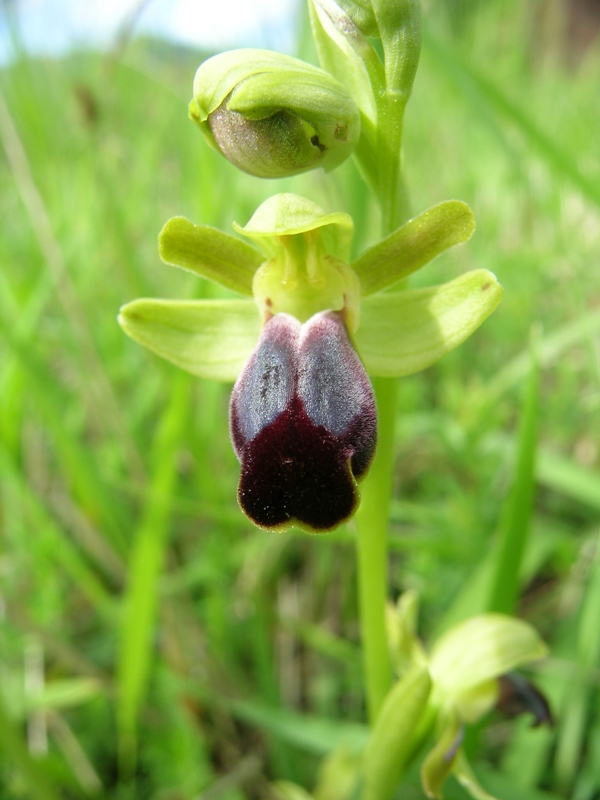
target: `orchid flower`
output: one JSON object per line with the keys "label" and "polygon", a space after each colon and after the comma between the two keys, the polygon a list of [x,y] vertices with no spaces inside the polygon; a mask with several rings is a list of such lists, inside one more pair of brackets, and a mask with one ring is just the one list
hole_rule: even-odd
{"label": "orchid flower", "polygon": [[291,193],[272,196],[259,207],[245,227],[234,223],[235,231],[253,244],[207,226],[197,226],[181,216],[170,220],[159,235],[160,258],[234,290],[247,298],[190,301],[138,299],[122,307],[118,321],[129,336],[164,358],[199,377],[237,382],[232,395],[229,428],[242,471],[238,496],[241,507],[256,525],[273,530],[285,530],[294,524],[312,533],[330,530],[352,515],[359,501],[357,481],[366,474],[376,443],[376,415],[373,395],[367,376],[403,376],[425,369],[467,338],[496,307],[503,293],[492,272],[478,269],[435,288],[385,292],[451,246],[468,240],[475,226],[470,208],[460,201],[445,201],[414,218],[350,263],[349,255],[354,226],[348,213],[327,213],[312,201]]}

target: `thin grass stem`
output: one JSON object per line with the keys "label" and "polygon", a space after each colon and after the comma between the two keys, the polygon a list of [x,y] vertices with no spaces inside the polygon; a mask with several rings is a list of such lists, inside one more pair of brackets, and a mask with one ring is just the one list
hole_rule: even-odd
{"label": "thin grass stem", "polygon": [[537,435],[537,421],[539,410],[539,398],[538,385],[539,368],[535,347],[532,345],[530,372],[523,399],[521,423],[519,432],[517,462],[514,480],[505,510],[505,514],[501,523],[500,536],[491,582],[488,606],[489,610],[508,614],[513,613],[518,596],[521,565],[527,542],[533,506],[535,483],[535,462]]}

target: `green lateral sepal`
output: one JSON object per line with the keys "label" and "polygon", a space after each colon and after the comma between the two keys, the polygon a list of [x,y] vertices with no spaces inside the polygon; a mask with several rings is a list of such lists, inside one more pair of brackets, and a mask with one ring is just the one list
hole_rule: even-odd
{"label": "green lateral sepal", "polygon": [[252,295],[252,283],[255,272],[264,260],[260,252],[251,246],[235,237],[208,226],[196,225],[183,217],[176,217],[169,220],[164,226],[159,235],[159,254],[164,263],[184,269],[246,295]]}
{"label": "green lateral sepal", "polygon": [[446,780],[453,771],[459,755],[463,734],[462,726],[457,715],[452,712],[445,721],[441,735],[433,748],[427,755],[422,764],[420,773],[422,787],[426,797],[432,800],[442,800],[442,787]]}
{"label": "green lateral sepal", "polygon": [[370,375],[389,377],[409,375],[427,368],[461,343],[473,333],[497,306],[504,292],[493,274],[486,270],[477,270],[465,274],[448,283],[433,288],[412,290],[369,297],[362,303],[359,327],[355,335],[356,347]]}
{"label": "green lateral sepal", "polygon": [[216,300],[182,301],[151,299],[138,299],[120,308],[118,321],[126,334],[158,355],[185,370],[199,377],[225,381],[234,381],[255,347],[260,331],[260,322],[255,303],[251,300]]}
{"label": "green lateral sepal", "polygon": [[456,200],[451,200],[440,203],[407,222],[383,240],[367,250],[352,263],[352,267],[359,277],[363,296],[368,296],[389,287],[412,274],[446,250],[469,239],[475,230],[475,221],[473,213],[466,203]]}
{"label": "green lateral sepal", "polygon": [[481,786],[470,765],[463,751],[461,749],[457,756],[454,767],[454,775],[458,781],[471,796],[475,800],[499,800],[496,796],[492,795]]}

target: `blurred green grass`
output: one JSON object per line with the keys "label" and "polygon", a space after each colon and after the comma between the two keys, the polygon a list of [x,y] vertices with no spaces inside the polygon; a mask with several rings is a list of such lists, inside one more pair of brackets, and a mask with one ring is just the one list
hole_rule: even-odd
{"label": "blurred green grass", "polygon": [[[358,251],[373,241],[377,219],[351,164],[327,178],[317,174],[269,183],[245,177],[209,151],[185,116],[194,70],[203,57],[142,39],[113,54],[78,53],[57,61],[22,57],[0,72],[2,139],[8,157],[0,156],[0,476],[2,610],[0,679],[5,747],[0,750],[0,794],[7,797],[266,798],[270,779],[290,779],[311,788],[320,755],[339,741],[357,742],[364,736],[352,526],[324,537],[264,534],[247,524],[235,505],[237,466],[227,436],[228,387],[189,379],[125,338],[115,322],[119,305],[140,296],[217,297],[222,290],[159,263],[155,239],[166,219],[177,214],[230,231],[233,219],[244,224],[261,201],[276,191],[304,192],[329,209],[349,210],[356,218]],[[536,624],[554,653],[535,675],[552,702],[557,722],[554,731],[537,731],[493,717],[467,740],[471,758],[491,788],[504,798],[561,796],[590,800],[600,791],[599,619],[600,409],[600,286],[596,272],[600,241],[600,54],[597,39],[574,66],[557,18],[549,19],[542,4],[511,1],[468,5],[432,3],[426,11],[424,52],[406,122],[405,160],[415,213],[451,196],[470,203],[479,225],[471,242],[437,259],[417,276],[416,285],[436,283],[478,266],[494,270],[506,291],[501,307],[469,341],[429,371],[402,381],[398,425],[396,487],[391,528],[391,592],[416,587],[423,600],[424,635],[487,607],[492,574],[497,602],[502,579],[495,547],[512,485],[535,455],[532,513],[517,586],[519,614]],[[519,419],[533,419],[526,392],[531,327],[536,326],[540,370],[536,453],[531,435],[517,459]],[[453,785],[447,797],[465,796]],[[403,797],[421,796],[408,786]]]}

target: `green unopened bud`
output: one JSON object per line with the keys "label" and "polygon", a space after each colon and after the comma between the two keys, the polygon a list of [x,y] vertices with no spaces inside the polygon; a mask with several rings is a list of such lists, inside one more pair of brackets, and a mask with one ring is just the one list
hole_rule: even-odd
{"label": "green unopened bud", "polygon": [[320,166],[328,171],[336,167],[352,153],[360,135],[360,119],[356,104],[341,84],[324,71],[291,57],[265,50],[241,49],[220,54],[204,62],[197,71],[194,81],[194,97],[190,104],[190,118],[199,125],[209,143],[223,153],[235,166],[257,177],[274,178],[289,176]]}
{"label": "green unopened bud", "polygon": [[337,4],[345,11],[348,16],[365,36],[379,38],[379,32],[377,22],[371,4],[370,0],[337,0]]}

